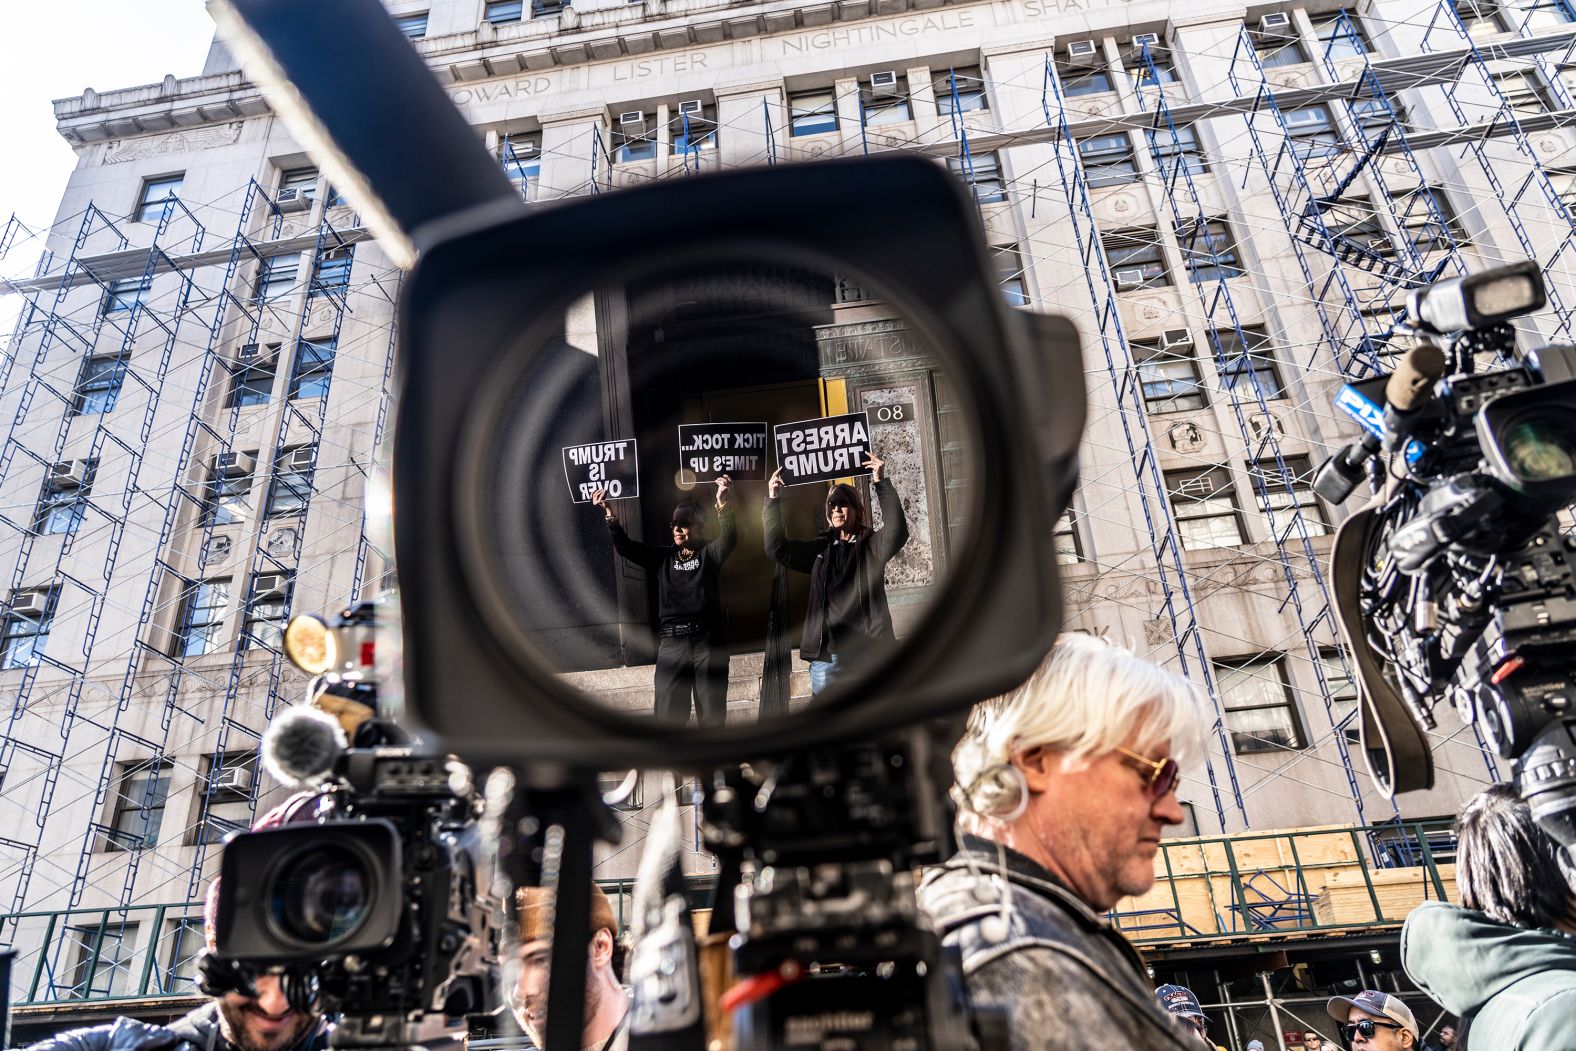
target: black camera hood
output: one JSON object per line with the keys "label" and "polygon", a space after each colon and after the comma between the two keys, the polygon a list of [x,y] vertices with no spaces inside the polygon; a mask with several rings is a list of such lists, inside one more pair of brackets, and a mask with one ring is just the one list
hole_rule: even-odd
{"label": "black camera hood", "polygon": [[[556,206],[431,246],[406,283],[400,309],[400,392],[393,456],[396,546],[405,634],[406,700],[410,713],[468,758],[547,761],[606,769],[643,765],[706,766],[741,757],[862,737],[959,708],[1018,684],[1033,670],[1054,639],[1060,620],[1057,573],[1048,532],[1069,498],[1085,405],[1075,331],[1068,322],[1011,310],[1002,301],[973,209],[945,170],[929,161],[899,157],[773,168],[685,179]],[[744,256],[822,265],[873,277],[925,331],[980,431],[969,544],[958,545],[945,583],[921,625],[862,690],[759,727],[693,730],[630,719],[586,702],[532,655],[493,581],[502,562],[532,554],[510,550],[486,532],[476,455],[491,444],[492,395],[532,352],[531,326],[562,318],[567,303],[616,272]],[[835,221],[805,221],[826,209],[836,201]]]}

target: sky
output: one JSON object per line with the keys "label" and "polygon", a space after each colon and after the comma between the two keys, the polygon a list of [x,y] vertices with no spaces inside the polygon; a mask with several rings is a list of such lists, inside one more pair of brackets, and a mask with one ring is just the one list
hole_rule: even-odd
{"label": "sky", "polygon": [[[101,92],[162,81],[166,73],[184,77],[200,74],[214,30],[201,0],[0,0],[0,173],[0,231],[13,213],[35,230],[52,221],[76,159],[74,152],[56,132],[51,103],[54,99],[79,95],[89,86]],[[20,243],[9,258],[0,259],[0,276],[30,273],[38,252]],[[0,319],[8,315],[6,297],[0,297]]]}

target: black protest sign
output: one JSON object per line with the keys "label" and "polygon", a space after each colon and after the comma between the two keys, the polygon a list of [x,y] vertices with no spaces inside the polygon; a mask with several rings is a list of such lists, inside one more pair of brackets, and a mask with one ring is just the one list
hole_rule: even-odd
{"label": "black protest sign", "polygon": [[705,424],[678,425],[681,469],[699,482],[708,482],[726,474],[735,481],[766,479],[767,427],[766,423],[709,423]]}
{"label": "black protest sign", "polygon": [[611,441],[564,447],[562,451],[565,473],[571,495],[575,503],[588,503],[596,489],[606,489],[608,499],[625,499],[639,497],[638,458],[635,439],[622,439]]}
{"label": "black protest sign", "polygon": [[784,483],[791,485],[830,481],[838,478],[870,474],[864,465],[870,454],[870,427],[867,412],[861,412],[774,426],[774,439],[777,461]]}

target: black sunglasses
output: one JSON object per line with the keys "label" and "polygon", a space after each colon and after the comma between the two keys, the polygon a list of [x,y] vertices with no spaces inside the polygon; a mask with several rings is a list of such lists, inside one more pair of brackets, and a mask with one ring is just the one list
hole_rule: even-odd
{"label": "black sunglasses", "polygon": [[673,520],[670,524],[671,528],[676,529],[693,529],[697,526],[693,520]]}
{"label": "black sunglasses", "polygon": [[834,499],[832,500],[828,500],[827,505],[828,508],[840,507],[847,508],[853,505],[845,499]]}
{"label": "black sunglasses", "polygon": [[1400,1030],[1404,1028],[1401,1024],[1390,1022],[1380,1022],[1369,1019],[1364,1019],[1359,1021],[1344,1024],[1340,1027],[1344,1039],[1350,1042],[1357,1034],[1367,1038],[1372,1038],[1375,1034],[1376,1028],[1381,1027],[1389,1029]]}

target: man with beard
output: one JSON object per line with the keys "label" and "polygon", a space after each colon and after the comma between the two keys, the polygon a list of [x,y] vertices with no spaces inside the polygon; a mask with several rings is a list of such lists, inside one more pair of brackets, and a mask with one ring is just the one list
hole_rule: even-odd
{"label": "man with beard", "polygon": [[[233,988],[166,1026],[154,1025],[122,1016],[110,1024],[67,1031],[34,1045],[28,1051],[325,1051],[329,1041],[329,1026],[316,1009],[297,1011],[288,1001],[279,976],[255,972],[243,965],[219,963],[213,955],[219,882],[216,878],[208,887],[203,918],[208,953],[198,960],[206,988],[216,981]],[[310,819],[308,803],[316,797],[306,793],[289,800],[263,816],[253,826],[254,831]],[[233,986],[249,987],[236,992]]]}
{"label": "man with beard", "polygon": [[766,555],[788,569],[809,574],[811,580],[799,656],[810,663],[811,689],[817,694],[876,659],[896,642],[885,587],[885,566],[905,546],[909,531],[901,500],[892,481],[883,476],[884,461],[870,453],[864,466],[871,471],[873,491],[881,509],[883,527],[871,530],[862,504],[853,486],[840,483],[829,489],[825,504],[826,530],[812,540],[790,540],[785,537],[780,495],[785,484],[780,467],[769,479],[767,498],[762,509]]}
{"label": "man with beard", "polygon": [[[584,1013],[580,1046],[587,1051],[627,1051],[629,995],[618,980],[623,958],[617,938],[617,921],[610,901],[599,887],[591,886],[591,916]],[[515,1019],[537,1047],[545,1047],[552,928],[555,896],[551,888],[525,887],[516,892],[516,905],[520,930],[519,973],[513,987],[512,1005]]]}

